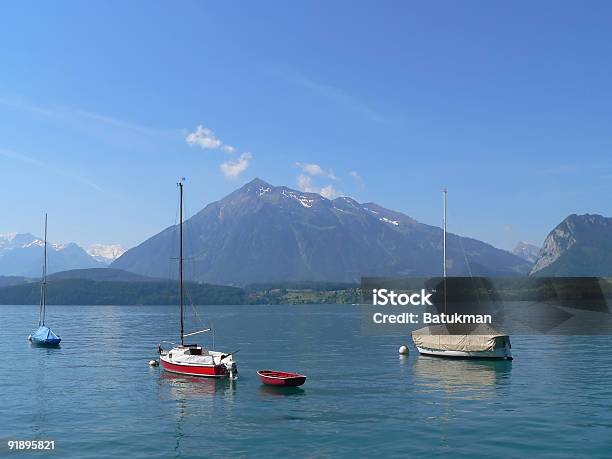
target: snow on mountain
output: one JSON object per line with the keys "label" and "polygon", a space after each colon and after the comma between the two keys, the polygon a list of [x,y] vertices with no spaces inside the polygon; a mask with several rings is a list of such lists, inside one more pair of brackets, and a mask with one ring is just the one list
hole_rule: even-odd
{"label": "snow on mountain", "polygon": [[7,243],[13,240],[18,233],[14,232],[9,232],[11,233],[0,233],[0,246],[4,243],[6,242]]}
{"label": "snow on mountain", "polygon": [[395,220],[391,220],[391,219],[384,217],[380,217],[379,220],[393,225],[395,226],[399,226],[399,222]]}
{"label": "snow on mountain", "polygon": [[[9,276],[21,276],[34,277],[39,276],[42,268],[44,240],[29,233],[0,233],[0,275]],[[104,266],[108,261],[104,264],[90,256],[81,247],[74,243],[54,243],[48,242],[48,273],[56,272],[71,269],[80,269]]]}
{"label": "snow on mountain", "polygon": [[20,248],[35,241],[37,238],[31,234],[27,233],[20,233],[12,232],[10,233],[0,233],[0,256],[7,252],[16,248]]}
{"label": "snow on mountain", "polygon": [[91,244],[86,250],[87,253],[96,260],[103,263],[109,264],[116,259],[122,255],[126,250],[126,249],[119,244]]}
{"label": "snow on mountain", "polygon": [[[44,245],[44,241],[40,239],[36,239],[32,241],[21,246],[21,248],[39,247],[43,247]],[[54,245],[52,244],[48,244],[48,248],[50,248]]]}

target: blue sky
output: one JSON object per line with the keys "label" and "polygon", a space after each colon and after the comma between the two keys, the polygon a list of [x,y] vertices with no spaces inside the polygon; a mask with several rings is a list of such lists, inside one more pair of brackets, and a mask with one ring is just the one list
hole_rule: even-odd
{"label": "blue sky", "polygon": [[0,8],[0,231],[40,232],[43,211],[50,213],[50,237],[53,241],[134,245],[176,221],[176,178],[187,176],[187,205],[191,214],[257,176],[271,183],[347,195],[404,212],[424,223],[441,224],[441,188],[449,188],[449,230],[510,249],[519,239],[538,244],[567,214],[592,212],[612,216],[612,58],[612,5],[608,2],[348,2],[59,2],[4,2]]}

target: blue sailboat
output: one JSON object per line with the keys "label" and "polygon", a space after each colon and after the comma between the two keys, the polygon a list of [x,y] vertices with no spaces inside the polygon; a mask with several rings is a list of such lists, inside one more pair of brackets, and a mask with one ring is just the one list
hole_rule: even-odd
{"label": "blue sailboat", "polygon": [[61,338],[52,331],[49,327],[45,325],[46,301],[46,285],[47,263],[47,214],[45,214],[44,248],[44,259],[41,283],[41,291],[38,329],[33,334],[28,337],[31,342],[39,346],[55,346],[59,345]]}

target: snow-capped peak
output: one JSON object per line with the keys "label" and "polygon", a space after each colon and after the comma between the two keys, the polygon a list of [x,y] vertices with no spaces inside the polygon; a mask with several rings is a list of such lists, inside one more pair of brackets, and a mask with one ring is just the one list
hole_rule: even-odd
{"label": "snow-capped peak", "polygon": [[0,233],[0,241],[5,242],[9,242],[13,240],[17,234],[16,232],[11,232],[7,233]]}
{"label": "snow-capped peak", "polygon": [[41,247],[44,246],[44,241],[40,239],[36,239],[32,241],[21,246],[23,248],[27,248],[37,246]]}
{"label": "snow-capped peak", "polygon": [[85,251],[96,260],[101,261],[105,263],[109,263],[120,257],[127,250],[119,244],[91,244]]}
{"label": "snow-capped peak", "polygon": [[[43,247],[44,245],[44,240],[42,239],[37,238],[27,243],[22,245],[21,248],[39,247]],[[67,246],[69,244],[56,243],[52,243],[48,242],[47,246],[48,250],[59,251],[64,250]]]}

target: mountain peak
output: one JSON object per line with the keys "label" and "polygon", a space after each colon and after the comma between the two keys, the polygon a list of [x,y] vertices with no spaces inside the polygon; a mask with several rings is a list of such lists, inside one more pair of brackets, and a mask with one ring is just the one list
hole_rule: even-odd
{"label": "mountain peak", "polygon": [[24,247],[29,244],[39,239],[29,233],[14,233],[8,233],[0,234],[0,252],[11,250],[15,248],[19,248]]}
{"label": "mountain peak", "polygon": [[540,250],[539,247],[529,243],[525,241],[519,241],[515,247],[512,251],[513,254],[518,256],[530,262],[530,263],[534,263],[537,261]]}
{"label": "mountain peak", "polygon": [[[14,275],[32,277],[39,275],[42,261],[42,255],[44,243],[42,239],[27,233],[16,233],[10,238],[0,238],[0,275]],[[48,242],[48,274],[66,269],[98,267],[102,265],[88,255],[82,248],[75,243],[60,244]]]}
{"label": "mountain peak", "polygon": [[310,208],[317,203],[329,201],[328,199],[316,193],[298,190],[283,186],[275,186],[259,178],[255,178],[220,201],[225,204],[241,202],[249,202],[253,204],[253,198],[258,202],[267,202],[279,205],[290,203],[289,206],[296,205],[305,208]]}
{"label": "mountain peak", "polygon": [[255,187],[269,187],[273,188],[273,186],[267,182],[257,177],[252,180],[244,185],[241,189],[247,189]]}
{"label": "mountain peak", "polygon": [[97,243],[89,246],[86,250],[88,254],[98,261],[108,264],[115,260],[127,250],[119,244],[101,244]]}
{"label": "mountain peak", "polygon": [[566,217],[562,223],[573,225],[596,226],[601,225],[608,226],[612,224],[612,219],[598,214],[591,214],[588,213],[584,214],[572,214]]}
{"label": "mountain peak", "polygon": [[[316,193],[296,190],[285,186],[274,186],[260,179],[255,179],[218,201],[210,204],[187,221],[191,234],[186,255],[191,259],[191,280],[224,284],[243,285],[260,282],[309,281],[327,280],[356,282],[361,276],[421,276],[438,275],[442,265],[442,230],[422,224],[406,215],[372,203],[365,205],[347,197],[330,200]],[[466,258],[483,273],[515,274],[527,272],[531,265],[518,257],[473,239],[463,238],[461,244],[450,243],[448,256],[452,274],[468,272]],[[167,277],[167,260],[176,256],[177,241],[175,228],[168,228],[125,253],[112,263],[111,267],[154,277]]]}
{"label": "mountain peak", "polygon": [[611,274],[610,268],[611,264],[609,247],[612,247],[612,219],[598,214],[571,214],[555,227],[549,234],[544,242],[538,258],[532,270],[530,275],[577,276],[607,276]]}
{"label": "mountain peak", "polygon": [[225,199],[234,196],[240,196],[251,195],[262,196],[276,188],[278,188],[259,178],[255,178],[224,198]]}

